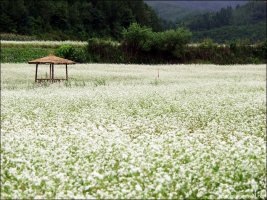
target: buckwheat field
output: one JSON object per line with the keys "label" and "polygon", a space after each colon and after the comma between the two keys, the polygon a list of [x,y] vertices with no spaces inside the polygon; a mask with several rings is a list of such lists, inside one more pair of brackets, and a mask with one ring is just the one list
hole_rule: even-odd
{"label": "buckwheat field", "polygon": [[[237,198],[266,198],[266,65],[236,65],[228,66],[206,65],[136,65],[86,64],[69,66],[70,82],[50,84],[34,84],[35,67],[27,64],[2,64],[1,69],[1,193],[3,199],[14,198],[48,198],[52,199],[69,198],[81,199],[110,198],[173,198],[177,199],[184,198],[230,199]],[[64,76],[64,67],[55,66],[55,75]],[[48,66],[39,66],[43,70],[40,76],[47,76]]]}

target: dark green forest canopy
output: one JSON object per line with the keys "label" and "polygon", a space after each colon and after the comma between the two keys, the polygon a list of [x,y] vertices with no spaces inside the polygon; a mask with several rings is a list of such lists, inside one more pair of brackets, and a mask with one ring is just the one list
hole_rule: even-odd
{"label": "dark green forest canopy", "polygon": [[1,0],[0,31],[2,33],[12,33],[26,35],[34,35],[41,39],[52,39],[56,40],[73,39],[86,40],[90,37],[109,37],[117,39],[121,37],[122,30],[134,22],[153,28],[154,31],[158,31],[161,29],[160,20],[152,9],[141,0],[136,0],[132,1],[128,0],[119,0],[113,1],[105,0],[101,1],[97,0],[61,0],[57,1],[47,0]]}
{"label": "dark green forest canopy", "polygon": [[[240,39],[255,42],[261,41],[266,39],[266,1],[258,1],[250,0],[247,4],[235,7],[231,7],[223,8],[216,12],[207,12],[203,14],[193,13],[175,22],[160,19],[150,7],[142,0],[56,0],[1,0],[0,9],[0,33],[11,33],[19,35],[33,36],[31,38],[49,40],[87,40],[92,37],[109,38],[121,41],[123,29],[129,27],[133,22],[150,27],[155,31],[159,31],[183,27],[193,32],[192,38],[193,42],[199,42],[207,38],[211,38],[216,42],[223,43]],[[7,36],[11,38],[12,34],[1,34]]]}

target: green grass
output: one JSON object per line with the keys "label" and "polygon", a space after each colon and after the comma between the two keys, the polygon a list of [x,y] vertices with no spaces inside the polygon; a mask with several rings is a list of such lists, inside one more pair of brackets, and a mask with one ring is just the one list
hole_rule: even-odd
{"label": "green grass", "polygon": [[34,59],[46,56],[55,52],[55,48],[45,48],[27,47],[4,47],[6,48],[1,48],[1,62],[4,63],[24,63]]}

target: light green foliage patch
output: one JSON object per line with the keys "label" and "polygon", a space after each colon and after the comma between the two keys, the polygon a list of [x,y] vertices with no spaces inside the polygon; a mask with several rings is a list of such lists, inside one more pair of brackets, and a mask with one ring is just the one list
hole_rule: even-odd
{"label": "light green foliage patch", "polygon": [[[2,71],[1,150],[1,190],[2,198],[74,198],[78,199],[87,198],[175,198],[208,198],[233,199],[266,197],[266,138],[265,134],[266,108],[265,88],[266,72],[266,65],[243,65],[227,66],[205,65],[132,65],[90,64],[69,66],[70,81],[65,83],[41,85],[34,85],[34,67],[26,64],[2,64]],[[59,67],[54,69],[56,75],[64,75],[64,68]],[[45,75],[48,68],[44,67],[39,75]]]}

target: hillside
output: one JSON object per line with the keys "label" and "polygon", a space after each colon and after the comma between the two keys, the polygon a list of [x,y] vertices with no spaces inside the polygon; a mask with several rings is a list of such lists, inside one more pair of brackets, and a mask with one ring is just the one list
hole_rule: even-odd
{"label": "hillside", "polygon": [[145,1],[148,5],[152,7],[161,18],[165,20],[175,21],[183,18],[186,17],[198,14],[211,11],[218,11],[222,8],[224,8],[228,6],[235,7],[238,5],[243,5],[247,3],[247,1]]}
{"label": "hillside", "polygon": [[266,39],[266,1],[252,1],[244,5],[233,8],[229,7],[220,9],[220,11],[207,13],[185,18],[182,20],[177,21],[178,26],[183,26],[189,28],[193,33],[193,40],[197,41],[206,38],[210,38],[217,42],[223,42],[241,39],[248,40],[252,42],[260,41]]}
{"label": "hillside", "polygon": [[241,40],[254,43],[266,40],[266,23],[264,22],[259,22],[255,24],[244,25],[234,26],[234,25],[219,27],[221,28],[215,28],[208,30],[199,31],[193,32],[193,36],[192,41],[194,42],[198,42],[203,40],[204,39],[209,38],[216,42],[220,43],[224,43],[232,41],[239,41]]}
{"label": "hillside", "polygon": [[48,0],[44,1],[32,0],[1,0],[0,9],[0,33],[12,33],[26,35],[33,35],[40,39],[57,40],[65,40],[69,39],[74,40],[86,40],[90,37],[111,37],[116,39],[120,37],[122,30],[134,22],[151,27],[155,30],[160,30],[160,23],[158,18],[154,11],[146,4],[142,0],[130,1],[108,1],[86,0],[64,0],[58,1]]}

